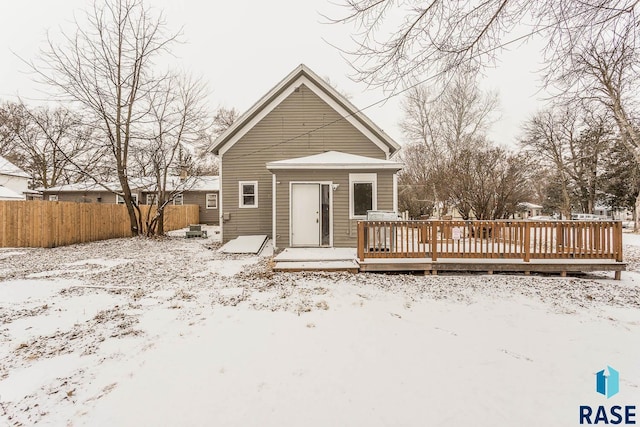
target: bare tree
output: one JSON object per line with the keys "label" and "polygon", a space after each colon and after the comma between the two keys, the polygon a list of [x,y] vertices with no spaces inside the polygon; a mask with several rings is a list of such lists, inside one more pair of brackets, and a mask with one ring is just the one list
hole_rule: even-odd
{"label": "bare tree", "polygon": [[153,216],[149,216],[145,219],[147,234],[164,234],[164,216],[165,208],[178,195],[195,183],[194,179],[188,180],[186,176],[178,178],[171,172],[177,168],[183,167],[181,155],[185,146],[193,144],[208,127],[207,121],[208,113],[204,104],[205,98],[205,86],[201,81],[189,78],[172,78],[167,80],[165,84],[154,99],[151,105],[154,129],[152,138],[144,142],[142,149],[146,153],[145,157],[149,159],[153,180],[153,186],[157,208]]}
{"label": "bare tree", "polygon": [[[454,2],[442,0],[400,2],[396,0],[345,0],[346,14],[332,22],[353,23],[356,27],[355,48],[345,49],[356,72],[355,79],[390,89],[428,77],[444,78],[461,68],[481,68],[493,62],[503,48],[536,36],[548,40],[542,56],[546,65],[543,78],[544,85],[558,88],[571,99],[577,97],[601,103],[616,122],[623,145],[631,152],[636,162],[640,165],[640,134],[637,129],[635,95],[638,91],[638,77],[640,24],[638,10],[640,3],[636,0],[585,1],[581,0],[515,0]],[[396,17],[398,12],[405,17],[396,25],[391,17]],[[636,215],[636,229],[640,229],[640,215]],[[636,211],[640,211],[640,193],[636,205]]]}
{"label": "bare tree", "polygon": [[[5,119],[0,120],[0,131],[5,137],[7,142],[5,152],[10,157],[24,170],[32,176],[36,186],[49,187],[81,180],[84,173],[95,173],[101,165],[101,158],[104,154],[92,144],[92,127],[83,125],[80,115],[64,108],[51,109],[47,107],[31,108],[21,102],[20,104],[6,104],[0,108],[0,116]],[[79,173],[74,164],[81,165],[83,173]]]}
{"label": "bare tree", "polygon": [[611,128],[605,117],[583,110],[578,112],[576,108],[556,107],[538,113],[524,125],[524,137],[521,142],[522,147],[533,155],[542,160],[542,164],[552,168],[556,181],[553,186],[559,189],[561,195],[560,210],[563,217],[570,218],[573,205],[583,212],[593,213],[596,201],[602,190],[603,158],[609,151],[614,138]]}
{"label": "bare tree", "polygon": [[199,140],[193,144],[193,149],[190,155],[198,165],[197,169],[199,173],[207,175],[217,175],[219,171],[219,164],[218,159],[209,149],[213,141],[229,128],[240,116],[239,112],[234,108],[219,107],[214,115],[210,132],[203,132],[200,136]]}
{"label": "bare tree", "polygon": [[[602,34],[586,43],[569,58],[573,67],[558,75],[557,79],[568,94],[588,104],[604,107],[617,126],[621,144],[628,150],[637,165],[640,165],[640,133],[638,126],[640,119],[636,112],[639,106],[636,95],[640,89],[639,78],[640,51],[636,45],[637,27],[627,27],[606,37]],[[640,210],[640,192],[636,197],[635,209],[636,213],[636,230],[640,230],[640,218],[637,214]]]}
{"label": "bare tree", "polygon": [[435,214],[439,216],[447,212],[450,205],[449,180],[449,170],[452,158],[462,150],[484,147],[487,130],[491,124],[498,102],[496,94],[479,91],[473,75],[460,74],[451,84],[444,88],[437,86],[431,88],[421,85],[411,89],[403,100],[402,106],[404,117],[401,127],[405,136],[409,142],[400,153],[405,166],[399,177],[400,192],[399,197],[399,205],[409,211],[412,216]]}
{"label": "bare tree", "polygon": [[216,138],[229,128],[238,118],[240,114],[235,108],[230,108],[220,107],[217,111],[213,119],[212,137]]}
{"label": "bare tree", "polygon": [[526,201],[530,194],[529,186],[530,164],[526,156],[512,154],[501,148],[487,146],[483,148],[465,148],[456,153],[452,158],[448,171],[448,179],[451,197],[452,201],[464,219],[470,219],[472,215],[477,219],[483,220],[492,219],[505,219],[517,211],[519,203]]}
{"label": "bare tree", "polygon": [[328,18],[332,22],[355,25],[354,48],[344,47],[343,51],[351,58],[357,79],[372,85],[394,88],[405,82],[457,70],[463,67],[480,68],[493,62],[503,47],[536,35],[546,37],[549,42],[544,55],[551,65],[548,71],[555,72],[568,66],[566,56],[580,48],[580,41],[593,40],[599,36],[608,37],[613,33],[636,28],[638,2],[634,0],[588,1],[576,0],[512,0],[455,2],[447,0],[410,1],[390,0],[344,0],[345,12],[339,18]]}
{"label": "bare tree", "polygon": [[42,52],[41,61],[32,64],[32,68],[44,83],[56,88],[63,100],[81,108],[96,130],[98,140],[107,149],[113,165],[114,174],[118,179],[129,215],[131,232],[135,235],[141,232],[131,192],[129,164],[132,149],[136,142],[147,138],[148,123],[153,120],[151,104],[158,90],[168,80],[169,72],[157,74],[157,61],[162,54],[168,52],[177,40],[177,34],[168,34],[162,16],[154,16],[143,4],[141,0],[108,0],[104,2],[96,2],[83,21],[76,21],[76,31],[71,34],[62,33],[63,43],[49,39],[47,47]]}

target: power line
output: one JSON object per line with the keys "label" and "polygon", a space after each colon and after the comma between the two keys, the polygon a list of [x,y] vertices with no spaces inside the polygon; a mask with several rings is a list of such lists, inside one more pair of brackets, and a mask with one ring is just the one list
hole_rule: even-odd
{"label": "power line", "polygon": [[[390,99],[429,81],[433,80],[444,75],[462,64],[463,62],[450,66],[443,70],[418,82],[389,95],[362,108],[356,110],[344,116],[319,126],[313,130],[307,131],[298,135],[276,143],[255,150],[235,157],[231,157],[232,160],[261,152],[265,150],[279,146],[300,138],[311,134],[353,116],[379,104],[386,102]],[[478,57],[503,48],[526,39],[532,36],[547,30],[561,23],[579,16],[585,12],[571,17],[567,17],[554,23],[537,29],[508,41],[500,44],[484,51],[475,53],[468,57],[465,61],[470,61]]]}

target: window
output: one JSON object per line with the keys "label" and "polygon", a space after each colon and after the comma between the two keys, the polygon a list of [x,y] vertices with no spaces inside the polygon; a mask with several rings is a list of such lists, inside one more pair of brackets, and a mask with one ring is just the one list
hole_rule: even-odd
{"label": "window", "polygon": [[183,194],[176,194],[173,199],[173,204],[176,205],[183,205]]}
{"label": "window", "polygon": [[149,205],[153,205],[157,204],[157,195],[153,193],[150,193],[146,195],[146,204]]}
{"label": "window", "polygon": [[355,219],[365,218],[368,210],[377,210],[377,175],[374,173],[366,173],[364,174],[349,174],[350,212],[350,218]]}
{"label": "window", "polygon": [[258,208],[258,181],[239,181],[239,208]]}
{"label": "window", "polygon": [[[123,196],[119,195],[116,195],[116,203],[119,204],[125,204],[125,202]],[[131,196],[134,203],[135,204],[137,205],[138,203],[138,194],[132,193]]]}
{"label": "window", "polygon": [[50,194],[48,200],[51,201],[58,201],[58,195],[56,194]]}
{"label": "window", "polygon": [[217,209],[218,207],[218,194],[212,193],[208,193],[210,194],[206,194],[206,208],[209,209]]}

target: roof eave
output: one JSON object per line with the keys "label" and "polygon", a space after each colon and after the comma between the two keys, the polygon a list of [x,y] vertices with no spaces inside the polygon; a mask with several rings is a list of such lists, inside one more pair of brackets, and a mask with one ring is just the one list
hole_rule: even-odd
{"label": "roof eave", "polygon": [[381,164],[370,163],[368,164],[364,163],[352,164],[344,163],[346,164],[309,164],[311,163],[297,164],[293,163],[291,164],[267,164],[266,167],[269,170],[315,170],[319,169],[336,170],[399,170],[403,168],[403,165],[399,163]]}

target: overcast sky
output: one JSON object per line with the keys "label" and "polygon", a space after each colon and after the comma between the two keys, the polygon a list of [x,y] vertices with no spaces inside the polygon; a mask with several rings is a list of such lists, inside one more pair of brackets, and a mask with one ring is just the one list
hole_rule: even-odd
{"label": "overcast sky", "polygon": [[[179,2],[167,0],[147,0],[146,4],[163,11],[169,27],[177,30],[183,26],[185,43],[175,49],[176,59],[182,68],[207,80],[210,90],[210,103],[213,110],[219,106],[234,107],[243,112],[300,63],[304,63],[322,77],[328,77],[341,91],[350,95],[350,101],[360,109],[388,96],[380,90],[368,89],[363,83],[355,83],[349,79],[350,68],[337,50],[324,40],[340,46],[349,46],[349,34],[354,30],[349,25],[327,25],[321,15],[340,16],[340,8],[328,0],[219,1],[183,0]],[[46,38],[47,31],[55,35],[73,19],[74,13],[79,16],[94,3],[88,0],[23,0],[4,3],[0,15],[0,100],[14,100],[18,94],[29,103],[41,98],[46,88],[33,83],[25,67],[12,52],[28,60],[36,57]],[[501,102],[501,118],[494,126],[490,136],[497,143],[512,146],[519,133],[519,124],[541,105],[537,100],[538,83],[535,72],[539,67],[537,50],[530,46],[520,46],[502,55],[502,61],[498,68],[488,71],[482,87],[498,90]],[[398,97],[364,111],[370,118],[400,143],[404,142],[397,123],[401,120]]]}

